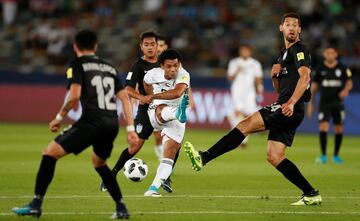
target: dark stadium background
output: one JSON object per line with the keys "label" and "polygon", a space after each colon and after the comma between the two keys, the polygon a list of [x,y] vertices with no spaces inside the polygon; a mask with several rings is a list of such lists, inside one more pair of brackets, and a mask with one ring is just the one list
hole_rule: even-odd
{"label": "dark stadium background", "polygon": [[[227,128],[226,114],[229,108],[229,84],[225,78],[227,62],[236,55],[238,43],[246,43],[252,45],[254,52],[253,56],[262,63],[265,79],[266,94],[264,104],[273,102],[276,97],[273,93],[269,75],[271,66],[274,62],[283,43],[278,27],[281,16],[284,12],[293,11],[298,12],[302,17],[302,39],[311,50],[314,67],[321,61],[321,52],[325,46],[331,44],[337,46],[341,54],[340,61],[353,71],[354,88],[346,101],[347,119],[345,125],[345,133],[360,134],[360,84],[360,2],[355,0],[344,1],[330,0],[279,1],[261,0],[226,1],[216,0],[208,1],[190,0],[148,0],[118,1],[81,0],[77,1],[63,0],[1,0],[0,45],[0,122],[48,122],[56,113],[62,102],[66,85],[65,72],[67,64],[73,55],[71,46],[72,38],[75,32],[81,29],[93,29],[98,33],[100,42],[99,53],[117,66],[123,77],[131,65],[139,56],[138,37],[141,32],[148,30],[154,30],[166,36],[168,44],[182,53],[184,67],[191,73],[191,83],[195,94],[196,108],[190,115],[190,127],[215,128]],[[299,130],[305,132],[317,132],[316,116],[311,120],[305,120]]]}

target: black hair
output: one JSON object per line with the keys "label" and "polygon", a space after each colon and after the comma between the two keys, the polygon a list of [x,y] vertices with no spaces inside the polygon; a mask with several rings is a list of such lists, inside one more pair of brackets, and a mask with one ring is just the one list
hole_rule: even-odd
{"label": "black hair", "polygon": [[338,51],[336,45],[332,44],[328,44],[324,49],[326,50],[327,49],[335,49],[333,50]]}
{"label": "black hair", "polygon": [[158,39],[158,35],[153,31],[149,31],[141,33],[140,38],[141,44],[145,38],[147,38],[151,37],[155,38],[156,43]]}
{"label": "black hair", "polygon": [[97,43],[97,37],[96,33],[90,30],[82,30],[75,35],[75,43],[79,50],[94,50]]}
{"label": "black hair", "polygon": [[164,35],[158,33],[157,36],[157,41],[160,41],[161,40],[166,42],[166,39]]}
{"label": "black hair", "polygon": [[164,64],[165,60],[169,59],[170,60],[179,59],[177,60],[181,61],[180,54],[174,49],[168,49],[164,51],[159,55],[159,59],[158,59],[160,64]]}
{"label": "black hair", "polygon": [[281,20],[281,24],[283,24],[286,18],[296,18],[298,21],[299,26],[301,27],[301,19],[299,15],[300,14],[298,14],[294,12],[289,12],[284,14],[283,15]]}

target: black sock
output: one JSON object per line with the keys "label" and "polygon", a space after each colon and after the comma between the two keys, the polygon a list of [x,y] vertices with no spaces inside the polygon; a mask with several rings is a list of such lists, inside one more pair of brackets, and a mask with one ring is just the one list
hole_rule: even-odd
{"label": "black sock", "polygon": [[341,146],[343,134],[341,133],[339,134],[335,134],[335,147],[334,156],[336,156],[340,153],[339,152]]}
{"label": "black sock", "polygon": [[32,202],[32,205],[37,207],[41,207],[42,200],[52,179],[54,175],[55,167],[57,160],[57,159],[47,155],[43,155],[37,175],[36,179],[35,190],[35,196]]}
{"label": "black sock", "polygon": [[108,191],[115,202],[117,203],[121,202],[122,196],[119,185],[118,184],[115,175],[114,177],[111,171],[107,165],[104,166],[96,168],[95,169],[101,177],[103,182],[108,190]]}
{"label": "black sock", "polygon": [[123,167],[126,162],[127,161],[133,157],[135,155],[130,154],[128,150],[128,148],[124,149],[115,165],[113,169],[112,168],[112,173],[116,176],[117,174]]}
{"label": "black sock", "polygon": [[205,152],[200,152],[203,165],[204,165],[213,159],[221,155],[234,149],[240,145],[245,138],[245,137],[239,129],[235,128],[232,130],[226,135],[222,138],[214,145]]}
{"label": "black sock", "polygon": [[291,182],[304,192],[304,194],[307,194],[314,190],[314,189],[309,183],[303,176],[299,170],[296,166],[296,165],[292,163],[292,162],[285,158],[276,168],[278,170]]}
{"label": "black sock", "polygon": [[327,132],[323,131],[320,131],[320,143],[321,151],[322,155],[326,155],[327,138]]}

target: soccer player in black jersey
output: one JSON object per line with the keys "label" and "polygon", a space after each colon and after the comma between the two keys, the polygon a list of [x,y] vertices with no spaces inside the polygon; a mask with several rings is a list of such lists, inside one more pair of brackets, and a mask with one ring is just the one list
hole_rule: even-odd
{"label": "soccer player in black jersey", "polygon": [[19,215],[30,215],[39,217],[41,214],[41,206],[48,187],[53,177],[57,160],[70,153],[78,154],[91,145],[93,146],[92,161],[93,165],[105,184],[108,188],[110,194],[116,204],[116,211],[113,215],[113,218],[129,218],[129,214],[124,204],[119,186],[115,178],[106,164],[106,159],[110,156],[113,146],[113,142],[117,136],[119,127],[115,100],[117,96],[121,100],[124,110],[128,133],[127,135],[128,143],[132,146],[138,141],[138,137],[134,130],[132,110],[128,95],[117,75],[117,71],[113,66],[103,59],[95,55],[97,48],[97,38],[95,33],[91,31],[85,30],[76,34],[73,47],[76,54],[76,58],[70,65],[67,72],[69,94],[68,98],[54,119],[50,122],[49,127],[52,132],[57,132],[60,128],[62,120],[73,107],[80,100],[83,109],[83,113],[80,119],[73,125],[65,129],[45,148],[39,170],[37,175],[35,189],[35,195],[32,201],[27,206],[13,208],[13,212]]}
{"label": "soccer player in black jersey", "polygon": [[[345,117],[344,104],[344,100],[348,95],[353,85],[351,78],[352,72],[337,60],[338,54],[336,48],[332,46],[328,46],[324,51],[323,56],[324,56],[324,60],[315,71],[311,88],[313,97],[319,88],[320,93],[320,97],[318,118],[319,122],[321,155],[316,161],[323,164],[327,163],[326,149],[327,143],[327,134],[329,130],[329,121],[331,117],[335,127],[335,148],[333,158],[333,162],[337,164],[343,163],[343,160],[339,156],[339,151],[341,146],[343,134],[343,124]],[[307,113],[308,117],[311,117],[313,110],[313,103],[314,99],[312,99],[307,108]]]}
{"label": "soccer player in black jersey", "polygon": [[293,163],[285,157],[286,147],[291,145],[295,135],[296,129],[302,121],[304,116],[304,102],[310,101],[310,54],[300,40],[300,34],[301,30],[300,17],[295,13],[288,13],[283,15],[279,28],[283,35],[285,46],[284,50],[281,51],[281,55],[278,59],[279,63],[273,65],[271,74],[274,88],[278,95],[276,103],[265,107],[239,122],[235,128],[205,152],[196,151],[190,142],[185,142],[184,146],[185,150],[191,161],[194,170],[198,171],[207,163],[219,156],[234,149],[241,144],[244,139],[248,134],[255,133],[260,131],[269,130],[267,149],[267,160],[272,165],[280,172],[291,182],[304,192],[300,200],[291,205],[317,205],[321,203],[321,197],[318,191],[316,191],[304,177],[294,163]]}

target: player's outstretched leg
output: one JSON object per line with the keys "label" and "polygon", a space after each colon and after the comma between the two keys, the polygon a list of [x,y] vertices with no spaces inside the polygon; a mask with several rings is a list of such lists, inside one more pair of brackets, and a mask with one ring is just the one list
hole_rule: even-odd
{"label": "player's outstretched leg", "polygon": [[187,106],[189,103],[189,97],[187,93],[185,93],[182,97],[179,105],[176,112],[176,119],[180,120],[179,121],[179,122],[184,123],[187,121],[186,110]]}
{"label": "player's outstretched leg", "polygon": [[321,205],[322,199],[320,194],[319,191],[316,191],[314,190],[307,194],[303,194],[300,200],[296,202],[291,204],[292,205],[296,206],[307,205]]}

